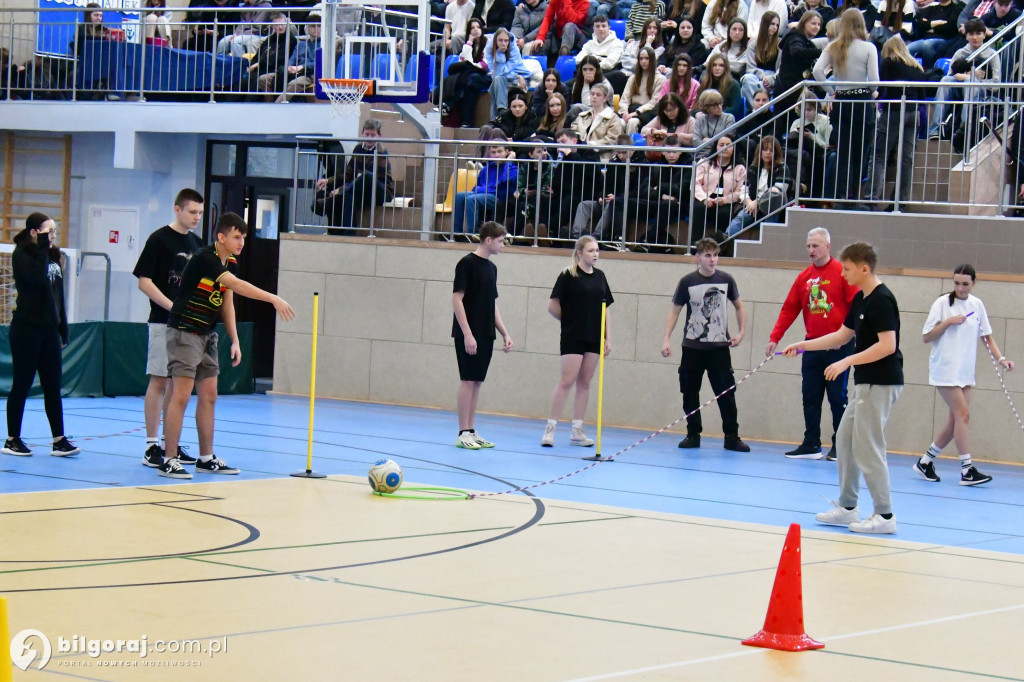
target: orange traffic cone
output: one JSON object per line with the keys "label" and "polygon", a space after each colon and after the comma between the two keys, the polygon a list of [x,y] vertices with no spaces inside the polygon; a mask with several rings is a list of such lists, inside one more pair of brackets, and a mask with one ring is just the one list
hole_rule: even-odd
{"label": "orange traffic cone", "polygon": [[742,644],[786,651],[797,651],[824,648],[824,644],[810,638],[804,631],[801,568],[800,525],[791,523],[780,560],[763,629],[749,639],[743,640]]}

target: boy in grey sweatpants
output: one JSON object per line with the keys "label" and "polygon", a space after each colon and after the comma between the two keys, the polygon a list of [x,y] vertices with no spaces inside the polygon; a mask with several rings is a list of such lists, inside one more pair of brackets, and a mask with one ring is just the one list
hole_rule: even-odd
{"label": "boy in grey sweatpants", "polygon": [[[862,289],[854,298],[842,327],[832,334],[790,345],[782,352],[789,358],[804,350],[821,350],[841,346],[855,337],[855,352],[825,369],[825,380],[832,380],[850,367],[854,367],[854,388],[836,435],[840,490],[839,502],[832,510],[816,515],[817,522],[832,525],[847,525],[850,531],[864,533],[896,533],[897,524],[892,512],[884,427],[890,412],[903,388],[902,354],[899,349],[900,318],[897,301],[891,292],[874,273],[878,257],[870,244],[859,242],[846,247],[840,256],[844,277],[848,283]],[[874,502],[874,513],[862,522],[857,505],[861,474]]]}

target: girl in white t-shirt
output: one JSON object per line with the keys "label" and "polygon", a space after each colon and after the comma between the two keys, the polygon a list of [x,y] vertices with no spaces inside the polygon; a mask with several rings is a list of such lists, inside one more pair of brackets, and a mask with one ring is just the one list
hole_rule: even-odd
{"label": "girl in white t-shirt", "polygon": [[913,467],[915,472],[929,482],[939,482],[933,463],[942,450],[951,440],[955,441],[961,463],[961,485],[976,485],[990,482],[993,477],[980,473],[972,463],[969,444],[970,389],[975,383],[975,371],[978,336],[986,343],[1000,365],[1008,371],[1013,369],[1015,363],[1003,357],[991,335],[992,331],[984,304],[981,300],[970,294],[977,276],[973,265],[958,265],[953,274],[954,290],[933,303],[923,328],[923,342],[931,344],[929,363],[929,383],[937,388],[938,392],[949,408],[949,417],[926,452]]}

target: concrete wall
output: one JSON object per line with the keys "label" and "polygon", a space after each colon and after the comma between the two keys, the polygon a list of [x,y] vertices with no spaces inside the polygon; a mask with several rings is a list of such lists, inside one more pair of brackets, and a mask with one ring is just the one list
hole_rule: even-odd
{"label": "concrete wall", "polygon": [[[467,245],[425,244],[287,235],[282,237],[279,292],[297,309],[297,320],[277,325],[274,382],[275,391],[308,395],[313,291],[320,292],[317,395],[454,409],[457,373],[451,337],[451,280],[456,262],[471,248]],[[665,360],[658,353],[671,296],[679,277],[696,267],[690,258],[610,254],[601,258],[617,301],[609,310],[611,353],[605,366],[605,423],[648,429],[658,429],[683,415],[676,371],[682,323],[673,335],[674,357]],[[558,323],[545,312],[550,291],[559,270],[568,264],[569,251],[510,247],[497,258],[500,310],[517,348],[509,355],[496,352],[481,398],[480,411],[544,418],[558,371]],[[946,417],[944,405],[927,382],[927,349],[919,335],[931,302],[952,286],[948,276],[909,276],[882,269],[881,275],[901,303],[906,386],[887,427],[890,450],[922,452]],[[776,357],[737,391],[742,436],[753,439],[798,442],[803,431],[798,361]],[[732,355],[738,379],[764,359],[764,349],[783,300],[802,264],[790,267],[727,259],[723,267],[735,277],[748,315],[747,335]],[[978,386],[974,393],[973,451],[978,458],[1022,462],[1021,434],[984,349],[979,343]],[[1013,281],[980,281],[975,291],[987,304],[998,345],[1010,359],[1024,359],[1024,313],[1018,304],[1021,277]],[[705,433],[722,433],[718,411],[713,406],[704,414]],[[1006,379],[1016,402],[1024,404],[1019,375],[1015,372]],[[803,336],[799,321],[783,341],[795,341]],[[823,435],[832,435],[827,406]],[[588,419],[593,420],[596,409],[595,390]],[[707,386],[701,397],[712,397]]]}
{"label": "concrete wall", "polygon": [[972,263],[979,272],[992,273],[1024,274],[1024,242],[1021,237],[1021,219],[998,217],[876,213],[832,210],[788,209],[787,224],[761,226],[761,243],[737,243],[736,255],[740,257],[779,261],[805,261],[806,234],[813,227],[824,225],[830,230],[833,245],[843,245],[862,240],[871,242],[877,249],[881,263],[906,268],[935,268],[952,270],[959,263]]}

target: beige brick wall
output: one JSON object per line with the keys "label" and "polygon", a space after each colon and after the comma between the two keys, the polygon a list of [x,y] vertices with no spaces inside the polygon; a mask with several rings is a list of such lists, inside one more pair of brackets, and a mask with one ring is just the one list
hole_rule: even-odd
{"label": "beige brick wall", "polygon": [[[451,338],[451,280],[456,263],[471,247],[444,244],[379,240],[373,242],[290,235],[282,236],[279,292],[297,309],[297,320],[277,327],[274,391],[308,395],[313,291],[320,292],[317,392],[319,396],[454,409],[457,372]],[[660,357],[660,343],[671,296],[679,277],[696,267],[690,258],[664,256],[639,258],[629,254],[609,254],[599,264],[607,274],[617,301],[609,310],[611,350],[605,369],[604,423],[654,430],[682,416],[677,374],[678,349],[670,359]],[[568,264],[569,250],[510,248],[497,257],[500,310],[517,348],[509,355],[496,352],[479,406],[481,411],[544,418],[558,370],[558,323],[545,312],[549,293],[559,270]],[[932,301],[951,287],[950,279],[934,272],[911,276],[881,269],[880,274],[900,302],[906,386],[886,429],[891,451],[921,452],[946,416],[944,405],[927,382],[928,347],[920,341],[920,330]],[[737,394],[742,437],[796,443],[802,435],[799,361],[777,357],[744,384]],[[738,379],[759,363],[782,302],[800,266],[772,267],[763,263],[727,260],[722,267],[735,277],[748,315],[747,337],[732,353]],[[978,344],[978,385],[973,394],[972,450],[980,458],[1024,463],[1024,434],[1013,417],[983,345]],[[1024,360],[1024,311],[1019,304],[1021,284],[1013,281],[986,281],[980,279],[975,291],[986,303],[998,345],[1011,359]],[[713,406],[705,413],[705,433],[721,434],[718,411]],[[1006,377],[1015,402],[1024,405],[1020,371]],[[804,329],[798,319],[784,341],[799,340]],[[823,410],[823,436],[832,434],[827,404]],[[596,389],[587,419],[596,416]],[[679,347],[681,323],[672,340]],[[712,397],[707,385],[701,397]]]}

